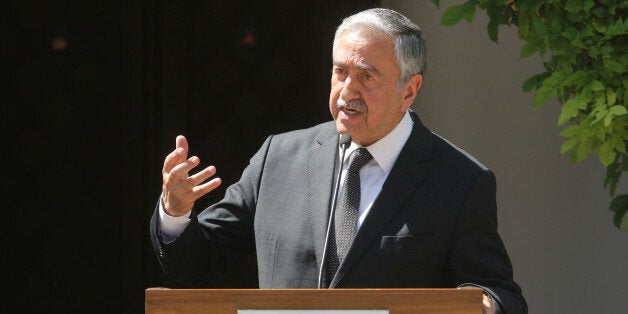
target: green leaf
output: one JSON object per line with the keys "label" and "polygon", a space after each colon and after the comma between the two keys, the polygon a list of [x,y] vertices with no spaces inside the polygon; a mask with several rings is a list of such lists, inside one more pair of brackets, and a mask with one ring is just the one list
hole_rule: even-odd
{"label": "green leaf", "polygon": [[606,167],[612,163],[615,159],[616,155],[615,150],[614,152],[612,142],[608,141],[603,143],[598,152],[598,156],[601,163]]}
{"label": "green leaf", "polygon": [[529,92],[536,88],[538,81],[538,79],[533,76],[525,80],[522,88],[523,92]]}
{"label": "green leaf", "polygon": [[604,109],[599,109],[601,110],[594,110],[595,112],[595,118],[591,124],[592,125],[607,117],[608,115],[608,110]]}
{"label": "green leaf", "polygon": [[[587,139],[593,136],[594,136],[595,132],[594,133],[594,128],[586,127],[584,127],[580,134],[582,139]],[[585,124],[585,121],[580,122],[584,125],[588,125],[589,124]]]}
{"label": "green leaf", "polygon": [[599,18],[606,18],[609,14],[609,13],[607,9],[602,7],[599,7],[592,10],[592,13]]}
{"label": "green leaf", "polygon": [[606,127],[610,126],[610,125],[612,121],[613,117],[612,113],[609,112],[605,117],[604,120],[604,126]]}
{"label": "green leaf", "polygon": [[613,220],[614,225],[619,229],[621,228],[621,223],[624,217],[628,211],[628,194],[624,194],[614,198],[611,202],[609,209],[615,213]]}
{"label": "green leaf", "polygon": [[600,91],[604,89],[604,86],[599,80],[595,79],[591,81],[590,86],[593,91]]}
{"label": "green leaf", "polygon": [[[606,93],[607,95],[607,101],[608,105],[612,105],[611,106],[615,104],[617,98],[616,93],[612,90],[608,89]],[[621,114],[616,114],[619,115]],[[623,106],[622,107],[623,109]],[[624,109],[625,111],[625,108]]]}
{"label": "green leaf", "polygon": [[542,86],[537,90],[534,101],[534,107],[537,108],[541,107],[544,104],[550,99],[554,97],[556,97],[557,93],[556,94],[556,89],[552,87]]}
{"label": "green leaf", "polygon": [[602,142],[606,137],[606,133],[604,129],[604,128],[597,127],[596,129],[595,127],[595,136],[598,140]]}
{"label": "green leaf", "polygon": [[577,13],[581,11],[582,9],[582,0],[568,0],[564,7],[566,11],[573,14],[573,13]]}
{"label": "green leaf", "polygon": [[625,71],[625,67],[619,62],[615,60],[611,59],[604,59],[603,62],[605,68],[612,72],[617,73],[624,73]]}
{"label": "green leaf", "polygon": [[440,0],[432,0],[433,4],[434,3],[438,8],[440,3]]}
{"label": "green leaf", "polygon": [[628,111],[624,106],[618,105],[614,105],[616,106],[612,106],[609,110],[610,114],[611,114],[614,116],[619,116],[628,113]]}
{"label": "green leaf", "polygon": [[522,49],[519,57],[520,59],[524,58],[533,54],[538,50],[538,46],[535,41],[531,40],[528,40]]}
{"label": "green leaf", "polygon": [[596,110],[595,115],[594,113],[595,118],[591,123],[592,125],[605,118],[608,116],[608,110],[604,109],[599,109],[601,110]]}
{"label": "green leaf", "polygon": [[549,76],[549,73],[545,72],[546,73],[542,73],[534,75],[526,80],[523,85],[523,90],[524,92],[528,92],[532,90],[540,87],[545,79]]}
{"label": "green leaf", "polygon": [[465,9],[464,5],[460,4],[462,5],[456,5],[452,6],[446,10],[443,14],[441,21],[441,25],[449,26],[457,24],[463,17],[465,13]]}
{"label": "green leaf", "polygon": [[621,164],[617,161],[616,161],[607,166],[606,171],[607,169],[606,175],[604,181],[604,188],[609,188],[609,192],[611,196],[614,196],[617,184],[621,175]]}
{"label": "green leaf", "polygon": [[566,31],[562,32],[561,35],[571,41],[575,41],[578,37],[579,36],[579,32],[577,28],[573,27],[569,27]]}
{"label": "green leaf", "polygon": [[593,148],[593,144],[590,140],[586,140],[581,142],[581,143],[578,147],[578,149],[575,156],[575,161],[578,162],[584,160],[590,156]]}
{"label": "green leaf", "polygon": [[559,87],[562,82],[564,81],[567,76],[567,72],[563,70],[559,71],[554,71],[551,75],[551,76],[547,78],[543,81],[543,85],[549,87]]}
{"label": "green leaf", "polygon": [[492,41],[497,43],[498,41],[498,28],[499,24],[493,19],[491,19],[488,24],[487,27],[487,29],[489,37]]}
{"label": "green leaf", "polygon": [[606,24],[602,21],[598,19],[596,19],[592,21],[592,24],[595,30],[600,33],[605,33],[607,28]]}
{"label": "green leaf", "polygon": [[564,137],[572,137],[580,133],[580,131],[582,127],[581,125],[572,125],[567,127],[560,132],[560,135]]}
{"label": "green leaf", "polygon": [[563,143],[561,146],[560,151],[561,154],[563,154],[567,152],[573,148],[579,141],[579,139],[574,137],[575,138],[571,138]]}
{"label": "green leaf", "polygon": [[628,112],[625,107],[624,107],[620,105],[615,105],[610,108],[609,111],[604,120],[604,125],[608,127],[612,121],[615,116],[620,116],[625,114],[628,113]]}
{"label": "green leaf", "polygon": [[588,72],[582,71],[577,71],[567,77],[563,83],[564,86],[573,86],[577,88],[578,88],[584,85],[589,79],[590,75]]}
{"label": "green leaf", "polygon": [[560,126],[567,122],[571,120],[571,118],[578,114],[575,111],[570,108],[566,108],[563,106],[561,110],[561,112],[558,119],[557,125]]}
{"label": "green leaf", "polygon": [[[570,99],[564,103],[561,109],[561,113],[559,117],[558,124],[559,126],[570,120],[578,115],[579,110],[585,109],[587,106],[587,101],[582,97],[577,97]],[[537,91],[537,97],[539,94]],[[543,88],[542,87],[539,91]]]}
{"label": "green leaf", "polygon": [[608,58],[610,54],[614,51],[614,48],[612,46],[608,45],[605,45],[600,47],[600,53],[604,58]]}
{"label": "green leaf", "polygon": [[611,136],[611,140],[613,143],[613,145],[614,149],[624,154],[624,156],[627,152],[626,151],[626,144],[620,136],[616,134],[612,134]]}
{"label": "green leaf", "polygon": [[463,14],[463,18],[464,18],[466,22],[471,23],[473,19],[476,12],[476,6],[474,5],[469,5],[467,9],[466,8]]}
{"label": "green leaf", "polygon": [[526,40],[528,36],[529,32],[530,24],[530,17],[527,11],[521,11],[518,18],[518,23],[519,33],[522,39]]}
{"label": "green leaf", "polygon": [[626,30],[626,26],[623,20],[622,19],[618,19],[615,24],[610,25],[607,30],[607,34],[606,35],[614,36],[618,35],[625,34]]}

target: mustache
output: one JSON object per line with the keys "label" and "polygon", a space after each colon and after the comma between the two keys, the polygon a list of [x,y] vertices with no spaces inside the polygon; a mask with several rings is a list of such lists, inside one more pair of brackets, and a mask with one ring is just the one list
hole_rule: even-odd
{"label": "mustache", "polygon": [[347,101],[345,101],[340,98],[337,99],[336,106],[339,110],[340,109],[344,108],[359,111],[364,113],[368,113],[368,109],[366,105],[364,100],[360,99],[355,99]]}

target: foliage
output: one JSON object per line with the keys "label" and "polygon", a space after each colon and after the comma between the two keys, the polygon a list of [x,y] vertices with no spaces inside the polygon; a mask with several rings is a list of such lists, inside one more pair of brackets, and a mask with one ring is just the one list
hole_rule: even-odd
{"label": "foliage", "polygon": [[[595,153],[607,171],[604,186],[611,196],[615,196],[617,185],[622,174],[628,170],[628,1],[624,0],[467,0],[463,3],[449,7],[444,13],[441,21],[443,25],[453,25],[463,20],[471,23],[477,8],[486,11],[489,18],[487,29],[490,39],[497,42],[500,25],[516,25],[519,36],[525,43],[520,54],[520,59],[538,53],[541,57],[545,71],[529,78],[523,84],[523,91],[535,91],[533,107],[538,108],[554,98],[561,104],[561,112],[558,118],[558,126],[566,126],[559,134],[568,139],[561,145],[561,153],[570,153],[570,162],[580,162]],[[628,211],[628,193],[614,197],[609,208],[615,213],[613,222],[619,228]],[[440,0],[432,0],[438,7]]]}

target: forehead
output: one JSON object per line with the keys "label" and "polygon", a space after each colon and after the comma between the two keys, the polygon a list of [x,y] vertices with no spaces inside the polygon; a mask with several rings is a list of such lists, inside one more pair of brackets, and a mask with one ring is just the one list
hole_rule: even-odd
{"label": "forehead", "polygon": [[333,61],[335,65],[343,64],[348,66],[353,65],[370,66],[378,68],[382,66],[392,66],[396,67],[396,59],[394,51],[394,42],[392,36],[380,31],[348,30],[339,37],[334,47],[333,56]]}

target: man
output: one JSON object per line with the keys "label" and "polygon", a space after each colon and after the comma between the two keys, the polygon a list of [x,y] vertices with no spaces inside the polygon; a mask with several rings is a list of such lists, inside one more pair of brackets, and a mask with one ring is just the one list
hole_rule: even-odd
{"label": "man", "polygon": [[[497,230],[495,195],[495,178],[492,172],[464,152],[429,131],[409,108],[421,87],[425,65],[425,45],[420,28],[398,13],[388,9],[371,9],[346,18],[336,31],[333,48],[333,66],[329,107],[334,120],[311,128],[268,137],[237,183],[227,189],[224,199],[196,215],[191,211],[195,201],[222,183],[218,178],[210,179],[217,170],[212,166],[190,176],[190,171],[200,163],[198,156],[187,158],[188,144],[183,136],[177,137],[175,150],[166,157],[163,169],[163,191],[151,224],[152,241],[163,269],[169,279],[187,286],[202,286],[224,280],[226,271],[237,276],[237,267],[252,256],[257,266],[257,279],[261,288],[440,287],[479,287],[485,291],[484,312],[527,313],[527,307],[520,288],[512,279],[512,267]],[[362,164],[352,169],[353,159],[362,159]]]}

